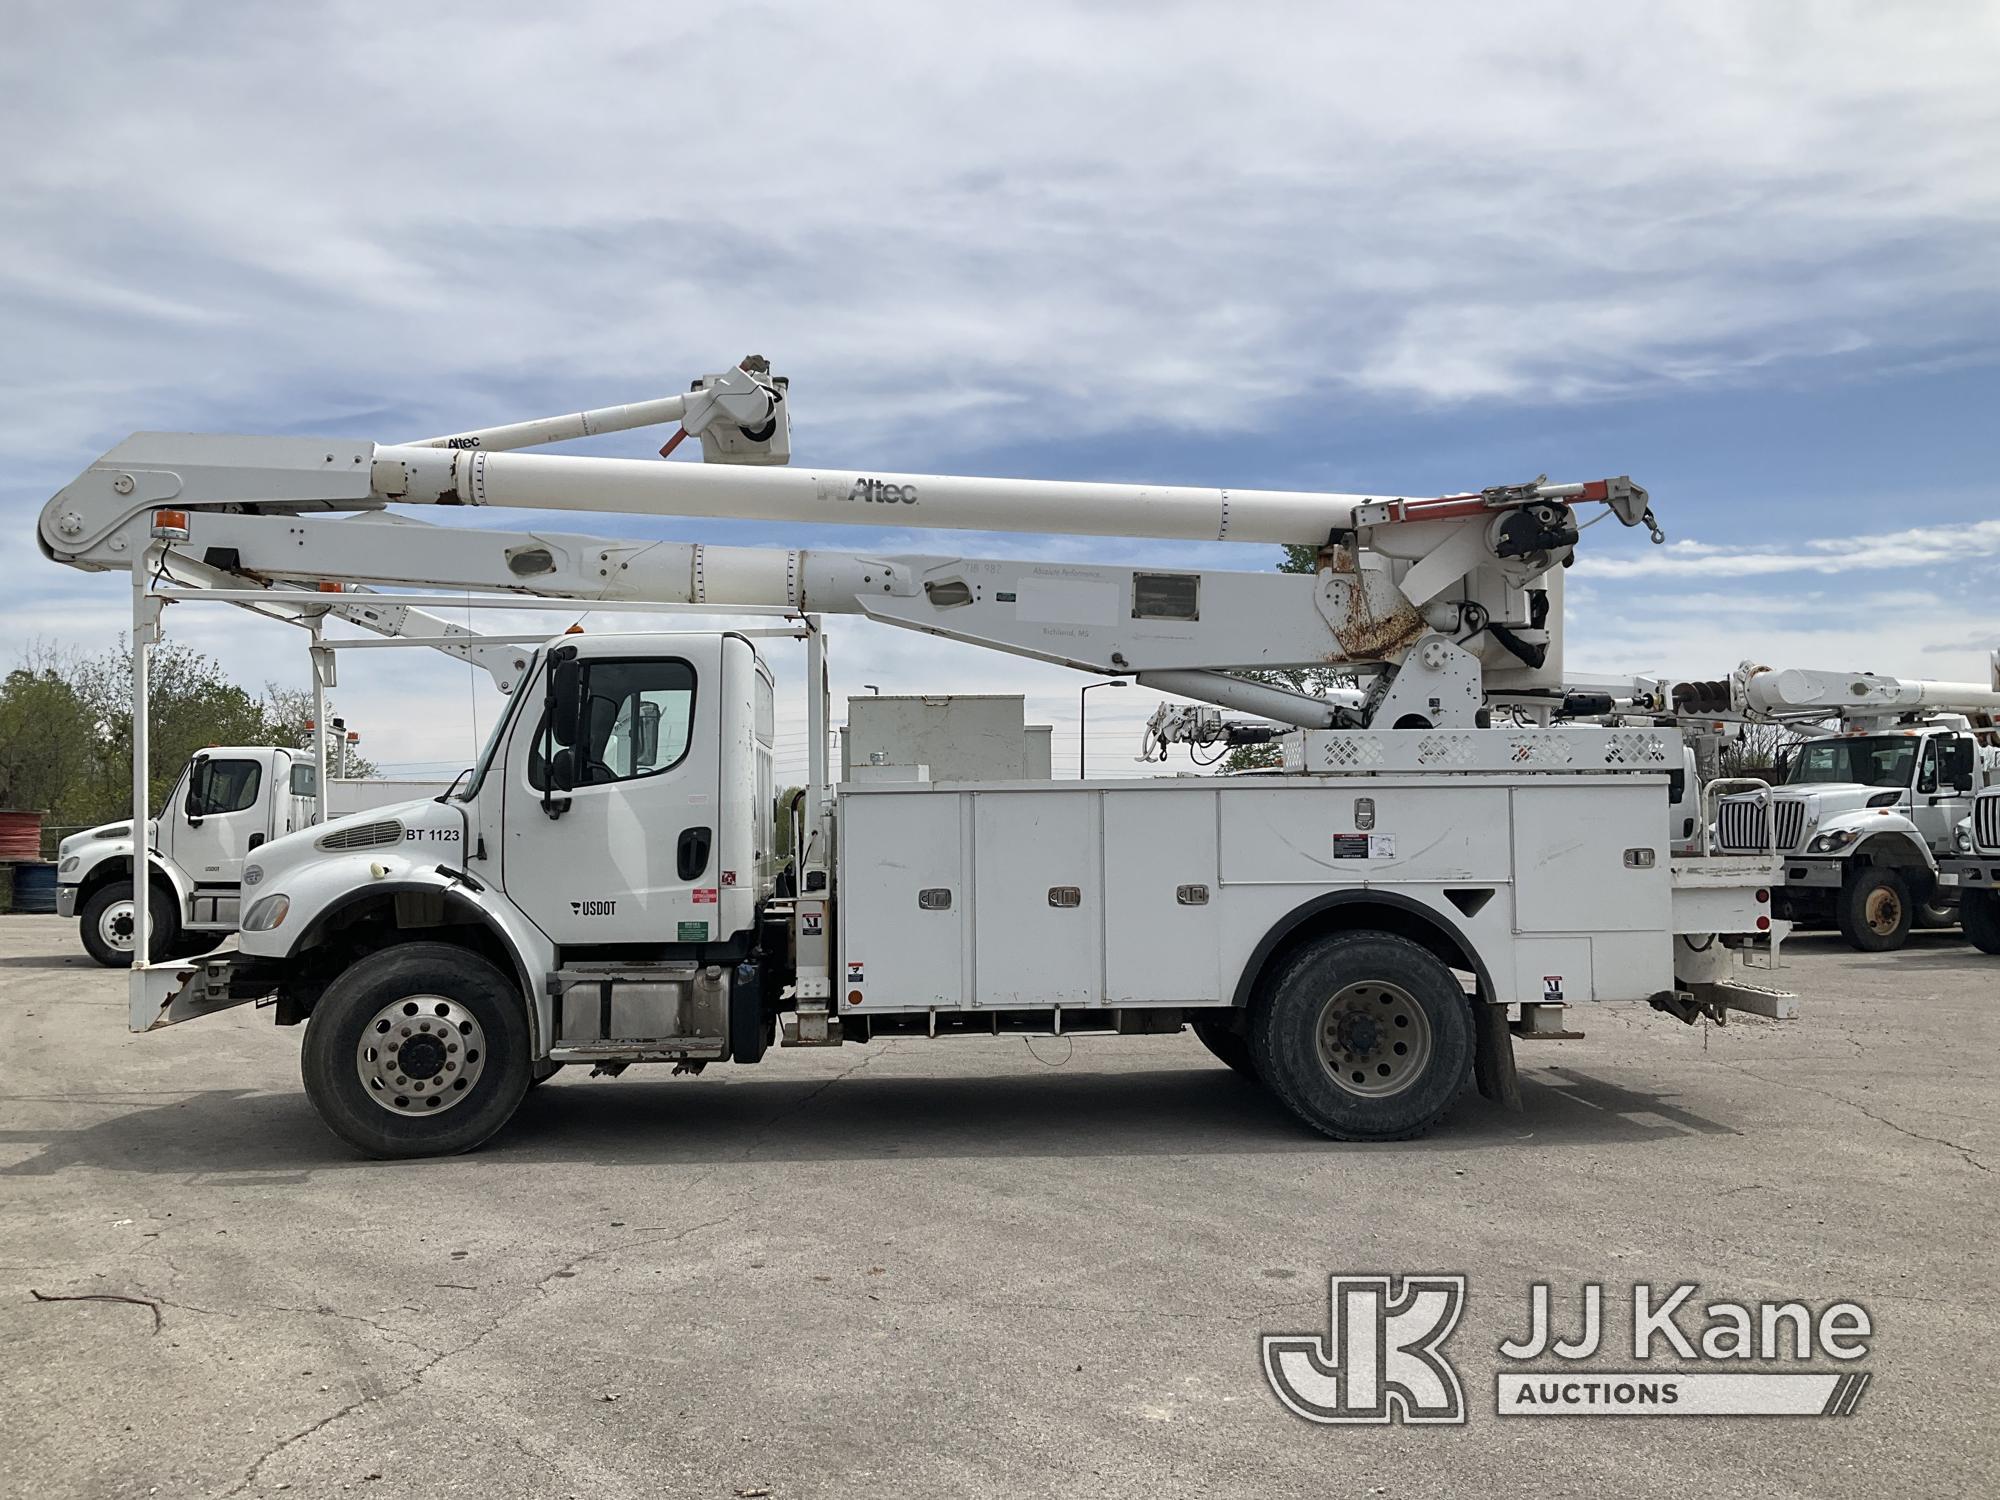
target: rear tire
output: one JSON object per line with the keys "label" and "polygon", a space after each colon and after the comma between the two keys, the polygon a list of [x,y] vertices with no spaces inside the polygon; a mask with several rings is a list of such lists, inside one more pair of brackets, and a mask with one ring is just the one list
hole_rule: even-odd
{"label": "rear tire", "polygon": [[1204,1046],[1218,1059],[1241,1076],[1259,1082],[1251,1054],[1250,1043],[1244,1030],[1215,1019],[1199,1019],[1191,1022],[1191,1029]]}
{"label": "rear tire", "polygon": [[[105,885],[88,899],[79,918],[80,940],[93,960],[104,967],[130,968],[134,941],[133,882],[128,878]],[[179,938],[179,916],[175,897],[156,883],[150,892],[149,913],[151,963],[167,960]]]}
{"label": "rear tire", "polygon": [[386,1159],[456,1154],[479,1146],[504,1126],[521,1102],[531,1079],[530,1044],[523,999],[515,985],[482,957],[454,944],[412,941],[358,959],[326,988],[308,1021],[302,1056],[305,1089],[323,1122],[340,1138],[369,1156]]}
{"label": "rear tire", "polygon": [[1975,948],[1986,954],[2000,954],[2000,892],[1980,889],[1967,889],[1961,896],[1960,911],[1962,931]]}
{"label": "rear tire", "polygon": [[1866,865],[1847,874],[1836,905],[1840,933],[1853,949],[1863,952],[1892,952],[1905,946],[1914,916],[1914,906],[1907,885],[1896,869]]}
{"label": "rear tire", "polygon": [[1472,1074],[1475,1047],[1471,1004],[1451,970],[1431,952],[1403,936],[1359,930],[1320,938],[1300,949],[1264,987],[1253,1013],[1249,1041],[1258,1076],[1301,1120],[1334,1139],[1361,1141],[1399,1140],[1421,1135],[1450,1108]]}

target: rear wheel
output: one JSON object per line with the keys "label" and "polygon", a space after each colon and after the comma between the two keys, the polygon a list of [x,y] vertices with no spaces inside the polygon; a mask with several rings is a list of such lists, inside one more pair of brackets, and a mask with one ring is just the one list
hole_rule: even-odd
{"label": "rear wheel", "polygon": [[2000,890],[1969,889],[1962,894],[1960,904],[1962,928],[1967,939],[1982,953],[2000,954]]}
{"label": "rear wheel", "polygon": [[[133,881],[127,879],[106,884],[88,899],[79,918],[80,937],[88,953],[98,964],[109,967],[130,967],[135,944],[136,912]],[[173,952],[179,936],[179,921],[176,903],[171,894],[155,884],[149,904],[151,962],[162,962]]]}
{"label": "rear wheel", "polygon": [[1191,1022],[1191,1029],[1204,1046],[1218,1059],[1240,1075],[1255,1080],[1257,1076],[1251,1055],[1249,1039],[1244,1030],[1217,1019],[1199,1019]]}
{"label": "rear wheel", "polygon": [[393,1158],[452,1154],[473,1149],[499,1130],[516,1110],[531,1080],[529,1038],[522,999],[514,985],[486,960],[459,946],[440,943],[406,943],[369,955],[349,967],[321,994],[308,1023],[301,1062],[306,1091],[321,1118],[340,1138],[372,1157]]}
{"label": "rear wheel", "polygon": [[1449,1109],[1471,1074],[1474,1055],[1473,1020],[1468,999],[1449,968],[1425,948],[1398,935],[1352,931],[1319,939],[1302,948],[1266,987],[1252,1016],[1249,1048],[1259,1076],[1303,1121],[1335,1139],[1371,1141],[1403,1139],[1422,1134]]}
{"label": "rear wheel", "polygon": [[1905,945],[1916,910],[1904,880],[1895,869],[1866,865],[1848,873],[1840,892],[1837,911],[1840,932],[1849,945],[1862,952],[1894,951]]}

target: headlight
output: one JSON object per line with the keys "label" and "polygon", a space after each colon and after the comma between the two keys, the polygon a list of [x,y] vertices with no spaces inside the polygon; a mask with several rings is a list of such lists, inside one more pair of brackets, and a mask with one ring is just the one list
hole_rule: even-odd
{"label": "headlight", "polygon": [[1854,841],[1858,836],[1856,831],[1849,829],[1838,829],[1816,836],[1808,845],[1808,853],[1829,853],[1838,851]]}
{"label": "headlight", "polygon": [[1963,853],[1971,853],[1973,846],[1970,831],[1967,827],[1961,826],[1954,830],[1954,847],[1956,852]]}
{"label": "headlight", "polygon": [[264,872],[261,866],[253,863],[246,865],[242,873],[242,884],[247,887],[254,886],[260,883],[264,877]]}
{"label": "headlight", "polygon": [[72,873],[81,863],[80,856],[71,855],[63,859],[59,867],[58,875]]}
{"label": "headlight", "polygon": [[288,914],[289,904],[288,898],[283,892],[266,897],[254,904],[241,924],[246,932],[264,932],[275,928],[282,924]]}

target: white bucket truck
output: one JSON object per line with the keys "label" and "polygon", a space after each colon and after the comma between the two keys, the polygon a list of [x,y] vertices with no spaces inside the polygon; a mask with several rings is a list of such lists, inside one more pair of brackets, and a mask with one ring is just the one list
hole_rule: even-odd
{"label": "white bucket truck", "polygon": [[[1788,1016],[1793,998],[1743,981],[1741,953],[1775,941],[1768,857],[1672,858],[1662,811],[1682,750],[1672,730],[1549,726],[1562,697],[1560,584],[1586,506],[1655,530],[1644,491],[1624,480],[1506,486],[1434,500],[784,469],[785,391],[758,364],[713,379],[702,465],[298,439],[135,434],[48,503],[39,539],[61,561],[131,572],[142,724],[147,648],[163,598],[249,599],[272,585],[325,579],[484,592],[482,604],[569,600],[775,615],[806,640],[809,771],[798,867],[774,868],[771,793],[776,686],[751,630],[558,636],[537,651],[470,777],[449,800],[378,809],[271,840],[245,865],[241,951],[202,963],[134,966],[130,1024],[141,1032],[256,1000],[305,1030],[305,1087],[328,1126],[363,1152],[401,1157],[469,1149],[502,1127],[531,1083],[564,1065],[757,1063],[769,1046],[1010,1032],[1197,1032],[1313,1128],[1343,1139],[1394,1140],[1427,1129],[1473,1078],[1494,1098],[1514,1094],[1512,1038],[1562,1034],[1566,1006],[1646,1000],[1688,1021],[1741,1008]],[[1138,683],[1281,722],[1286,772],[1272,777],[1053,782],[830,781],[823,615],[844,613]],[[464,505],[1316,545],[1312,575],[735,547],[390,520],[387,508]],[[168,496],[200,549],[230,549],[237,578],[206,590],[155,587],[157,510]],[[1242,671],[1334,664],[1366,679],[1356,709],[1246,680]]]}

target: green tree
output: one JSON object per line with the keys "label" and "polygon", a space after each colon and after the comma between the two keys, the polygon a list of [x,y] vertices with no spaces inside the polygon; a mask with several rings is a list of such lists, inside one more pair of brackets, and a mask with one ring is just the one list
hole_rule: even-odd
{"label": "green tree", "polygon": [[78,658],[38,642],[30,647],[21,664],[0,680],[0,808],[43,812],[49,825],[58,826],[92,820],[78,775],[99,753],[95,715],[78,693],[73,681]]}

